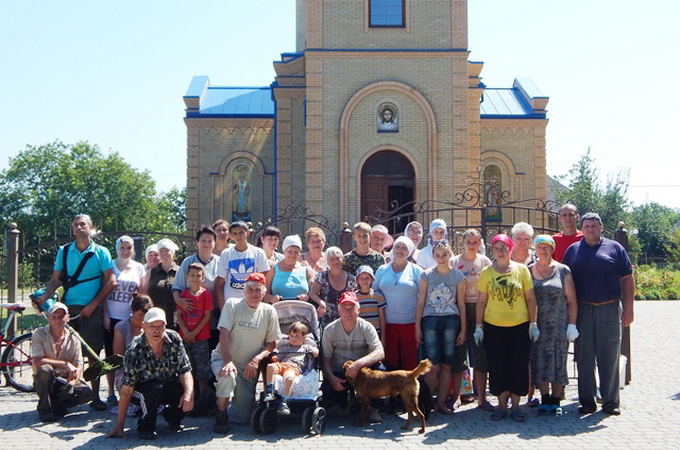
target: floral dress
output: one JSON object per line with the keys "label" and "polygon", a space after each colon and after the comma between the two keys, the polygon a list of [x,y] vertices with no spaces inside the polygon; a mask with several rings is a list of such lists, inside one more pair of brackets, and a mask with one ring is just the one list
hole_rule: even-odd
{"label": "floral dress", "polygon": [[566,330],[568,322],[566,297],[564,291],[564,279],[566,275],[572,273],[568,266],[558,263],[550,276],[541,280],[534,278],[534,289],[538,310],[537,324],[540,331],[540,338],[532,345],[531,354],[531,372],[534,386],[540,382],[548,382],[560,385],[568,385],[568,379],[566,366],[567,358],[568,342],[566,338]]}

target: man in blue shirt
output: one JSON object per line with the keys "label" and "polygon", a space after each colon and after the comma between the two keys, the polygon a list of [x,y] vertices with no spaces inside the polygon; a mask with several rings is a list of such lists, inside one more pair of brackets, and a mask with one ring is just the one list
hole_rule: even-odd
{"label": "man in blue shirt", "polygon": [[577,327],[580,334],[575,342],[578,373],[578,388],[581,414],[589,414],[596,411],[596,387],[595,373],[596,361],[599,375],[603,411],[610,415],[620,415],[619,402],[619,364],[621,340],[621,326],[628,327],[633,321],[633,311],[635,282],[632,273],[632,265],[624,248],[617,242],[601,236],[603,228],[600,216],[595,213],[588,213],[581,217],[581,229],[585,237],[569,246],[562,262],[571,268],[576,290],[578,305]]}
{"label": "man in blue shirt", "polygon": [[[113,264],[109,251],[93,242],[92,237],[95,231],[92,220],[88,215],[80,214],[73,219],[72,226],[75,241],[58,249],[53,272],[44,294],[36,301],[41,304],[51,297],[59,286],[64,285],[64,294],[62,300],[66,305],[72,321],[72,326],[95,352],[99,353],[103,346],[103,310],[101,304],[116,285],[116,279],[113,269]],[[96,410],[106,410],[106,405],[99,399],[99,377],[91,382],[94,395],[91,407]],[[93,362],[90,358],[89,363]]]}

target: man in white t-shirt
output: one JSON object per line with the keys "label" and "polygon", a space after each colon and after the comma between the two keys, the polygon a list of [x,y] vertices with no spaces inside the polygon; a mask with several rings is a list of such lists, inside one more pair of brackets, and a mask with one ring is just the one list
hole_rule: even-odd
{"label": "man in white t-shirt", "polygon": [[[281,335],[276,311],[272,305],[262,303],[267,290],[265,276],[261,273],[252,273],[245,281],[245,297],[240,299],[232,298],[227,299],[221,315],[218,327],[220,331],[220,345],[212,352],[211,365],[217,380],[216,395],[218,399],[214,432],[225,435],[228,431],[229,416],[233,423],[242,424],[249,422],[252,403],[254,399],[259,365],[275,348],[276,341]],[[227,415],[227,408],[232,397],[231,406]]]}
{"label": "man in white t-shirt", "polygon": [[258,272],[264,273],[270,269],[265,252],[260,248],[250,245],[247,241],[250,231],[246,223],[237,220],[229,226],[229,234],[236,244],[227,248],[221,253],[215,281],[215,293],[220,310],[224,305],[226,299],[233,298],[241,299],[244,295],[245,281],[250,274]]}

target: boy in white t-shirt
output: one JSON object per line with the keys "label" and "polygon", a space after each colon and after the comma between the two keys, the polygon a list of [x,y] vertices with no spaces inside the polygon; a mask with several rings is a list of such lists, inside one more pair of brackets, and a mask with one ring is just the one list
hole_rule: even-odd
{"label": "boy in white t-shirt", "polygon": [[221,252],[215,284],[215,292],[220,310],[224,306],[225,300],[229,298],[243,298],[245,281],[250,274],[258,272],[265,273],[270,269],[265,252],[261,249],[252,245],[247,242],[250,231],[246,223],[237,220],[229,226],[229,235],[234,240],[235,244]]}

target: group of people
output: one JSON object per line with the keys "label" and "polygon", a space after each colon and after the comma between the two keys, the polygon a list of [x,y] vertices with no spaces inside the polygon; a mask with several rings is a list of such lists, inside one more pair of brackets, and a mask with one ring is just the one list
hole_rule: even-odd
{"label": "group of people", "polygon": [[[634,282],[628,253],[616,242],[602,237],[602,220],[592,212],[579,217],[575,205],[566,204],[559,211],[562,233],[534,236],[531,224],[519,222],[510,233],[494,236],[490,243],[491,259],[484,255],[486,249],[480,232],[471,228],[463,233],[463,252],[455,256],[449,243],[447,224],[439,218],[430,222],[427,232],[419,222],[411,222],[395,240],[384,226],[359,222],[353,226],[354,249],[344,254],[338,247],[326,247],[324,231],[313,226],[305,233],[306,252],[299,235],[283,236],[275,226],[264,229],[256,246],[249,243],[250,229],[246,223],[220,220],[197,231],[197,253],[175,264],[176,244],[166,238],[146,249],[146,266],[134,261],[134,241],[126,235],[116,240],[116,258],[112,260],[107,249],[92,242],[93,224],[88,215],[78,215],[72,223],[75,242],[59,249],[52,277],[38,303],[46,301],[61,284],[64,288],[63,300],[48,310],[48,326],[34,336],[33,354],[39,400],[38,412],[42,421],[56,421],[70,406],[89,402],[94,409],[108,408],[99,397],[99,381],[94,379],[91,390],[82,380],[83,361],[79,342],[65,325],[70,321],[94,351],[125,355],[122,371],[110,375],[108,404],[117,405],[117,419],[108,436],[121,436],[126,415],[139,415],[139,437],[150,439],[156,436],[156,417],[161,412],[171,429],[179,432],[184,414],[216,405],[214,432],[227,434],[230,423],[247,424],[263,362],[275,349],[281,333],[273,303],[292,300],[312,303],[322,326],[321,351],[323,378],[321,388],[326,406],[337,405],[339,415],[349,414],[348,381],[363,367],[413,370],[420,359],[429,358],[435,367],[425,378],[435,396],[434,409],[442,414],[453,414],[458,404],[463,376],[470,365],[479,409],[491,412],[491,420],[526,420],[518,401],[537,388],[541,395],[538,413],[561,415],[560,403],[567,380],[566,365],[568,342],[575,340],[581,414],[596,412],[596,361],[604,412],[619,415],[618,368],[621,328],[632,323]],[[284,375],[288,387],[300,368],[282,363],[267,370]],[[303,328],[286,330],[298,346]],[[368,413],[371,421],[381,421],[376,403]],[[486,398],[488,378],[489,392],[499,399],[496,408]],[[288,414],[285,394],[279,413]],[[347,360],[355,362],[343,370]]]}

